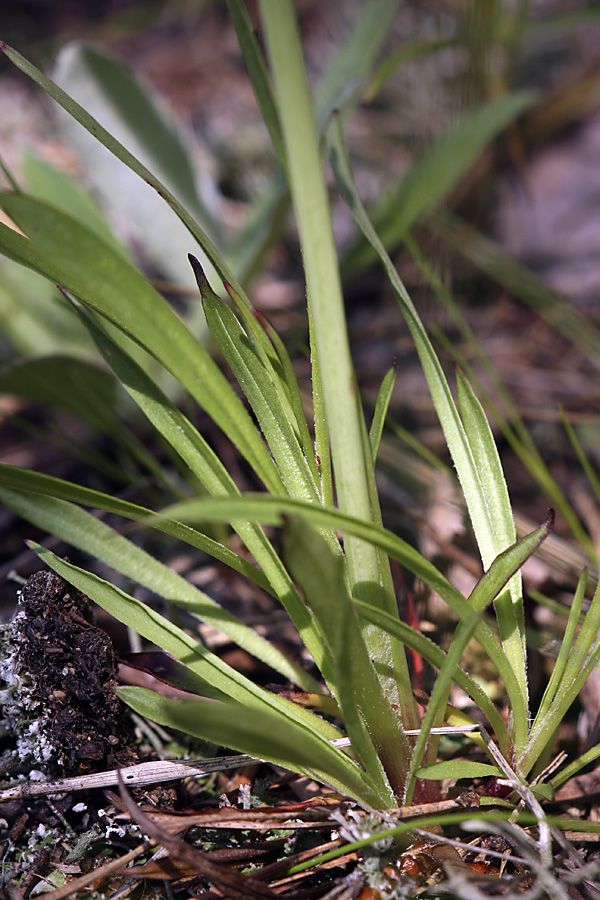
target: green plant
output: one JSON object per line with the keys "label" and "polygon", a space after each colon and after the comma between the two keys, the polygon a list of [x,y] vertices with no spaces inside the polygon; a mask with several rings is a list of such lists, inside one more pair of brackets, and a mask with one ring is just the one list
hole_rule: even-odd
{"label": "green plant", "polygon": [[[314,444],[291,363],[278,336],[255,316],[245,292],[218,251],[178,199],[83,109],[12,49],[2,46],[6,55],[100,141],[164,197],[209,259],[233,302],[229,307],[211,288],[198,262],[192,258],[209,330],[244,393],[257,424],[203,346],[123,253],[58,207],[17,192],[0,194],[0,205],[22,233],[0,224],[0,251],[60,286],[108,367],[203,488],[205,495],[157,512],[57,479],[5,465],[0,467],[0,499],[19,514],[217,628],[313,697],[316,707],[325,693],[352,745],[349,753],[331,743],[342,731],[325,718],[261,688],[226,665],[182,629],[123,590],[33,544],[45,563],[108,611],[184,663],[197,700],[175,703],[141,688],[120,688],[120,695],[137,711],[159,722],[306,773],[369,806],[381,809],[427,795],[427,781],[449,776],[467,777],[476,771],[466,761],[435,769],[437,742],[430,730],[445,720],[451,682],[462,688],[491,722],[503,761],[523,785],[550,746],[560,718],[599,659],[600,591],[595,594],[583,628],[575,634],[586,582],[582,576],[555,672],[536,716],[530,721],[520,568],[548,534],[552,519],[517,542],[507,489],[495,444],[481,406],[463,375],[458,373],[459,412],[432,345],[404,287],[356,192],[338,115],[327,130],[328,154],[341,192],[373,253],[383,264],[413,338],[459,478],[486,571],[466,600],[426,558],[383,527],[373,468],[392,380],[384,381],[369,434],[361,408],[349,350],[340,277],[319,150],[319,140],[291,1],[263,0],[260,5],[273,86],[240,2],[229,3],[296,213],[306,275],[312,362]],[[313,678],[192,585],[82,507],[106,510],[161,530],[213,555],[273,594],[287,610],[323,679]],[[436,148],[395,199],[402,204],[402,228],[406,228],[445,194],[480,147],[531,101],[528,96],[511,95],[503,101],[483,106]],[[389,561],[395,558],[439,594],[457,616],[459,623],[446,653],[398,618]],[[227,436],[265,490],[260,495],[243,494],[209,444],[156,381],[154,363],[166,370]],[[509,726],[477,682],[459,667],[470,637],[478,639],[506,687],[511,715]],[[439,672],[425,716],[420,723],[404,648],[414,649]],[[230,524],[254,559],[251,564],[202,530],[202,522]],[[352,40],[377,44],[367,24],[378,17],[363,18]],[[279,555],[264,526],[284,527],[283,555]],[[483,615],[493,602],[500,641]],[[469,150],[459,166],[455,147],[470,136]],[[486,744],[493,774],[507,774]],[[381,14],[389,15],[394,4],[379,2]],[[415,743],[406,732],[421,727]],[[429,174],[441,174],[434,191]]]}

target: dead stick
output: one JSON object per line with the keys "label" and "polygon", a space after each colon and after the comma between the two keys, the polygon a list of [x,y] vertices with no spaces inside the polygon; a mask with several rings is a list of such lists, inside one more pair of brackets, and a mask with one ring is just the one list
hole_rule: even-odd
{"label": "dead stick", "polygon": [[[128,786],[142,786],[193,777],[203,777],[213,772],[263,761],[255,757],[243,754],[186,761],[153,761],[104,772],[61,779],[51,782],[26,782],[0,791],[0,802],[37,796],[46,796],[59,793],[113,787],[119,783],[119,770],[124,784]],[[462,734],[480,729],[478,725],[450,726],[430,729],[432,734]],[[334,746],[341,747],[350,746],[349,738],[342,738],[331,742]],[[407,735],[418,735],[418,730],[407,730]]]}

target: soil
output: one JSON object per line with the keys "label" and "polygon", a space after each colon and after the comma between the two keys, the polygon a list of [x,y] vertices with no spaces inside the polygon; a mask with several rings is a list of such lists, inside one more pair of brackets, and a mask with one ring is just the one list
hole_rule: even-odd
{"label": "soil", "polygon": [[[38,720],[37,743],[33,756],[48,778],[84,774],[98,769],[122,767],[139,761],[129,717],[113,690],[118,682],[112,643],[108,635],[94,624],[91,603],[82,593],[67,584],[57,574],[41,571],[30,577],[20,592],[18,613],[14,621],[11,642],[14,647],[12,665],[20,686],[21,715]],[[21,733],[18,720],[14,724]]]}

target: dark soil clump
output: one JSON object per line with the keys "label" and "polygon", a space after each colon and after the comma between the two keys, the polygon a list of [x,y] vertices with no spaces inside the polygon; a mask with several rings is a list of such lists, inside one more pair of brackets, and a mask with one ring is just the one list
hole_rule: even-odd
{"label": "dark soil clump", "polygon": [[3,664],[2,675],[11,687],[9,700],[5,705],[5,714],[18,736],[18,750],[20,758],[32,757],[47,776],[78,775],[137,762],[137,752],[130,746],[131,732],[124,716],[124,708],[114,692],[116,673],[112,643],[108,635],[94,624],[91,605],[86,597],[53,573],[39,572],[28,579],[21,592],[19,610],[12,624],[9,639],[10,656]]}

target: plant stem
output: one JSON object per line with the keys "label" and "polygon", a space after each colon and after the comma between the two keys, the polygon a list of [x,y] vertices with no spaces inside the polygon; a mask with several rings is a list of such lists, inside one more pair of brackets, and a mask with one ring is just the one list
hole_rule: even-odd
{"label": "plant stem", "polygon": [[[297,219],[306,276],[309,310],[315,337],[315,348],[322,380],[324,404],[329,430],[338,503],[341,510],[369,521],[379,517],[379,511],[373,509],[369,489],[369,476],[363,442],[364,424],[358,398],[348,338],[340,276],[311,100],[292,3],[288,0],[261,0],[260,7],[286,150],[291,192]],[[381,668],[380,679],[390,702],[389,722],[377,724],[392,738],[392,730],[399,734],[391,703],[401,706],[405,727],[415,722],[416,715],[404,652],[392,647],[389,638],[376,629],[369,627],[364,632],[370,655]],[[345,544],[349,581],[354,596],[397,616],[397,609],[387,559],[380,559],[375,549],[364,541],[348,537]]]}

